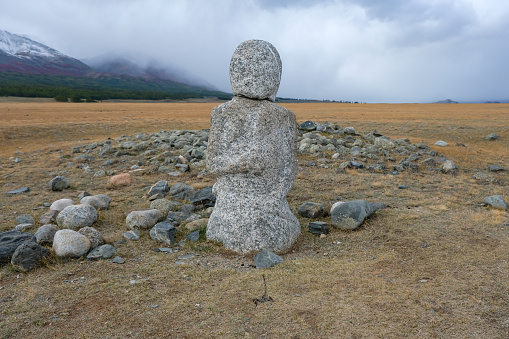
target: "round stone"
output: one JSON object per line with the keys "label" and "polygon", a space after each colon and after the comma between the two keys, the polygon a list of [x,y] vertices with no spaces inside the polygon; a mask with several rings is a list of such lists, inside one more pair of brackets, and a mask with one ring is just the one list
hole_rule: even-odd
{"label": "round stone", "polygon": [[282,63],[279,54],[273,45],[268,42],[261,40],[248,40],[240,44],[235,51],[230,62],[230,81],[234,95],[254,99],[275,101],[276,94],[280,83],[282,71]]}

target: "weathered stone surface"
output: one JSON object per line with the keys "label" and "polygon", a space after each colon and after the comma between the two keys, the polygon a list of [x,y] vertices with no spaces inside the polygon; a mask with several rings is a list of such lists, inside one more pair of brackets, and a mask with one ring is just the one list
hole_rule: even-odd
{"label": "weathered stone surface", "polygon": [[87,256],[88,261],[89,260],[95,260],[108,259],[112,257],[116,252],[116,248],[114,246],[107,244],[106,244],[94,248]]}
{"label": "weathered stone surface", "polygon": [[122,174],[115,175],[111,177],[110,176],[109,182],[115,186],[127,186],[131,185],[132,181],[131,175],[128,173],[120,173]]}
{"label": "weathered stone surface", "polygon": [[177,230],[173,224],[166,222],[160,222],[155,225],[150,231],[150,235],[152,239],[170,244],[174,244],[176,242],[175,235],[177,231]]}
{"label": "weathered stone surface", "polygon": [[49,210],[49,211],[45,213],[40,217],[38,221],[40,225],[52,224],[52,223],[56,222],[56,216],[58,215],[59,211],[53,210]]}
{"label": "weathered stone surface", "polygon": [[[275,251],[282,251],[289,248],[297,239],[300,232],[300,225],[297,219],[290,211],[286,198],[295,180],[297,168],[296,149],[297,122],[294,113],[270,101],[274,99],[279,83],[280,67],[279,57],[269,43],[252,40],[242,44],[235,53],[231,63],[236,66],[229,68],[235,97],[230,101],[214,108],[211,113],[211,126],[208,146],[207,169],[218,178],[212,190],[217,199],[215,207],[210,217],[206,234],[208,238],[222,242],[225,247],[241,253],[264,249]],[[250,79],[252,74],[257,74],[260,78]]]}
{"label": "weathered stone surface", "polygon": [[195,192],[194,188],[188,185],[183,182],[180,182],[171,187],[171,188],[169,192],[170,195],[175,198],[180,200],[184,200],[194,196]]}
{"label": "weathered stone surface", "polygon": [[4,264],[10,262],[13,254],[18,246],[25,242],[29,241],[34,242],[36,238],[31,234],[15,230],[10,230],[12,231],[8,231],[0,233],[0,264]]}
{"label": "weathered stone surface", "polygon": [[57,257],[69,257],[78,258],[85,254],[89,251],[90,247],[90,240],[85,236],[76,231],[68,229],[64,229],[56,232],[55,236],[53,240],[53,245],[52,247]]}
{"label": "weathered stone surface", "polygon": [[236,49],[232,57],[230,64],[230,82],[234,95],[261,100],[266,99],[271,101],[275,101],[276,94],[280,83],[282,71],[282,65],[279,54],[273,45],[265,41],[259,40],[249,40],[240,44]]}
{"label": "weathered stone surface", "polygon": [[15,226],[15,230],[22,231],[22,232],[26,232],[35,226],[31,223],[25,223],[23,224],[19,224]]}
{"label": "weathered stone surface", "polygon": [[456,172],[457,170],[457,168],[452,160],[446,160],[443,164],[442,168],[445,173],[452,173],[452,174]]}
{"label": "weathered stone surface", "polygon": [[187,239],[193,242],[195,242],[199,240],[200,232],[199,230],[196,230],[187,235],[186,238]]}
{"label": "weathered stone surface", "polygon": [[40,266],[42,259],[50,257],[50,251],[47,249],[32,241],[25,242],[17,247],[13,254],[11,259],[11,263],[14,267],[16,269],[20,271],[25,272],[32,270]]}
{"label": "weathered stone surface", "polygon": [[127,231],[122,234],[124,238],[129,239],[127,240],[132,240],[136,241],[139,240],[140,236],[140,232],[138,229],[134,229],[134,230]]}
{"label": "weathered stone surface", "polygon": [[64,176],[55,176],[49,183],[50,189],[54,191],[61,191],[70,187],[69,182]]}
{"label": "weathered stone surface", "polygon": [[108,208],[110,201],[111,203],[111,198],[108,196],[104,194],[97,194],[99,195],[87,196],[83,197],[80,201],[81,204],[86,204],[92,206],[98,210],[103,210]]}
{"label": "weathered stone surface", "polygon": [[201,219],[195,220],[190,222],[185,225],[185,228],[191,231],[196,231],[194,230],[200,229],[204,227],[208,224],[209,219],[207,218],[203,218]]}
{"label": "weathered stone surface", "polygon": [[90,241],[90,248],[94,249],[95,248],[104,244],[103,238],[101,233],[96,229],[92,227],[84,227],[78,230],[79,233],[86,236]]}
{"label": "weathered stone surface", "polygon": [[34,235],[37,243],[43,245],[43,244],[47,244],[52,245],[54,236],[55,234],[58,230],[58,226],[57,226],[53,224],[47,224],[38,228]]}
{"label": "weathered stone surface", "polygon": [[210,186],[196,191],[194,195],[187,199],[192,203],[192,204],[205,206],[210,207],[214,206],[216,199],[215,195],[213,193],[212,186]]}
{"label": "weathered stone surface", "polygon": [[493,196],[488,196],[484,198],[484,203],[494,208],[505,210],[509,209],[508,208],[507,205],[505,201],[501,195],[495,195]]}
{"label": "weathered stone surface", "polygon": [[65,208],[74,204],[73,200],[69,199],[60,199],[55,201],[51,204],[50,209],[51,211],[55,211],[59,212],[63,210]]}
{"label": "weathered stone surface", "polygon": [[22,214],[15,219],[18,224],[35,224],[35,220],[32,215],[28,214]]}
{"label": "weathered stone surface", "polygon": [[320,203],[309,202],[305,202],[298,208],[297,213],[303,217],[308,218],[317,218],[322,217],[327,215],[327,212],[324,204]]}
{"label": "weathered stone surface", "polygon": [[30,192],[30,188],[28,187],[24,187],[22,188],[21,188],[13,190],[7,192],[7,194],[11,194],[13,195],[17,194]]}
{"label": "weathered stone surface", "polygon": [[268,268],[279,264],[283,262],[283,258],[266,249],[263,249],[263,250],[255,255],[254,260],[256,268]]}
{"label": "weathered stone surface", "polygon": [[491,141],[495,140],[499,138],[499,135],[496,133],[492,133],[488,135],[484,138]]}
{"label": "weathered stone surface", "polygon": [[152,209],[156,209],[160,210],[163,216],[166,217],[170,211],[174,211],[176,210],[178,206],[182,205],[181,203],[177,202],[171,201],[165,198],[160,198],[162,199],[157,199],[152,201],[150,205],[151,210]]}
{"label": "weathered stone surface", "polygon": [[304,123],[300,124],[298,128],[299,130],[310,131],[316,130],[317,126],[317,125],[315,122],[311,121],[305,121]]}
{"label": "weathered stone surface", "polygon": [[357,228],[362,224],[364,220],[378,210],[386,208],[384,204],[378,203],[370,203],[363,200],[353,200],[355,201],[342,202],[338,202],[333,205],[330,212],[332,225],[338,228],[346,230],[353,230]]}
{"label": "weathered stone surface", "polygon": [[489,165],[488,168],[489,171],[494,172],[504,171],[505,169],[504,167],[497,165]]}
{"label": "weathered stone surface", "polygon": [[329,232],[329,225],[325,222],[313,221],[315,222],[310,222],[308,227],[310,233],[315,234],[321,235],[322,234],[328,234]]}
{"label": "weathered stone surface", "polygon": [[135,211],[130,212],[126,218],[126,224],[127,228],[132,229],[148,229],[152,227],[162,218],[163,218],[163,214],[159,210],[155,209],[147,209],[143,210]]}
{"label": "weathered stone surface", "polygon": [[147,194],[149,197],[156,194],[161,194],[164,196],[168,193],[170,189],[168,185],[168,182],[164,180],[160,180],[154,185],[150,188]]}
{"label": "weathered stone surface", "polygon": [[74,205],[68,206],[61,211],[57,216],[56,221],[59,227],[65,229],[69,229],[76,230],[81,228],[90,226],[97,220],[98,214],[96,209],[89,205],[82,204],[78,205]]}

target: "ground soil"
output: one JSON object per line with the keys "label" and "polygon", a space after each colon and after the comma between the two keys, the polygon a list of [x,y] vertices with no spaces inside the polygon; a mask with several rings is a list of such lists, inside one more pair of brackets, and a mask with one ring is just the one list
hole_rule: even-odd
{"label": "ground soil", "polygon": [[[293,212],[305,201],[323,202],[329,207],[338,200],[361,199],[385,203],[389,208],[378,212],[355,231],[333,230],[323,239],[306,232],[309,219],[299,218],[303,232],[294,247],[282,255],[284,264],[265,270],[253,268],[253,255],[238,255],[202,238],[199,242],[182,246],[178,253],[165,254],[153,250],[161,246],[144,233],[138,242],[122,242],[126,211],[149,206],[144,196],[145,189],[159,180],[178,181],[162,174],[137,175],[130,187],[116,188],[108,185],[106,178],[93,178],[78,168],[68,168],[58,159],[71,151],[71,146],[142,132],[148,133],[161,130],[209,128],[209,112],[217,103],[56,103],[49,100],[28,100],[3,98],[0,102],[0,231],[13,229],[16,215],[29,213],[37,218],[45,212],[41,204],[65,197],[76,198],[80,191],[108,194],[113,199],[109,210],[101,211],[96,227],[126,261],[122,266],[106,261],[89,262],[85,259],[61,260],[52,259],[40,268],[28,273],[17,272],[8,264],[0,268],[0,338],[124,338],[128,337],[215,338],[505,338],[509,337],[509,214],[483,205],[484,196],[499,194],[509,203],[509,104],[345,104],[335,103],[283,104],[297,115],[297,120],[330,121],[345,127],[352,126],[358,131],[377,131],[393,138],[408,138],[413,142],[424,142],[453,161],[460,169],[455,175],[421,171],[396,176],[353,170],[338,175],[335,169],[303,166],[311,157],[299,156],[299,176],[287,199]],[[72,182],[70,190],[52,193],[48,186],[49,179],[64,174]],[[213,179],[187,174],[179,179],[198,188],[213,184]],[[23,186],[31,186],[30,194],[10,196],[4,192]],[[271,301],[255,304],[265,293],[263,274]],[[182,254],[195,254],[183,264],[175,263]],[[506,167],[503,172],[488,172],[491,164]],[[492,179],[482,180],[472,178],[478,172],[486,173]],[[483,137],[495,131],[500,137],[490,142]],[[438,140],[447,141],[447,147],[432,146]],[[403,183],[409,189],[397,189]]]}

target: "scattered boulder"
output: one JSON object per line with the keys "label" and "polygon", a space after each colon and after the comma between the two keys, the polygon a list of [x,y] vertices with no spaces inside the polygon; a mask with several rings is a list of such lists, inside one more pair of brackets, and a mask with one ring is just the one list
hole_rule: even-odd
{"label": "scattered boulder", "polygon": [[456,173],[457,169],[457,168],[452,160],[446,160],[443,164],[442,168],[444,172],[445,173],[449,173],[453,174]]}
{"label": "scattered boulder", "polygon": [[488,168],[489,171],[494,172],[504,171],[505,169],[504,167],[497,165],[489,165]]}
{"label": "scattered boulder", "polygon": [[53,240],[53,245],[52,247],[57,257],[65,257],[78,258],[82,256],[87,253],[90,249],[90,240],[85,236],[76,231],[68,229],[64,229],[56,232],[55,236]]}
{"label": "scattered boulder", "polygon": [[268,268],[279,264],[283,262],[283,258],[270,251],[266,249],[263,249],[263,250],[256,254],[254,258],[254,261],[256,268]]}
{"label": "scattered boulder", "polygon": [[171,187],[170,191],[169,192],[171,196],[175,198],[180,200],[184,200],[194,196],[195,192],[194,188],[188,185],[183,182],[178,182],[178,183]]}
{"label": "scattered boulder", "polygon": [[79,233],[87,237],[90,241],[90,248],[94,249],[95,248],[104,244],[103,238],[101,233],[96,229],[92,227],[84,227],[78,230]]}
{"label": "scattered boulder", "polygon": [[48,244],[48,245],[52,245],[55,233],[59,230],[57,225],[52,224],[46,224],[38,228],[34,235],[35,235],[36,242],[41,245]]}
{"label": "scattered boulder", "polygon": [[171,245],[175,243],[176,242],[175,235],[177,231],[177,230],[173,224],[166,222],[160,222],[155,225],[150,231],[150,237],[154,240],[164,242]]}
{"label": "scattered boulder", "polygon": [[443,147],[448,145],[448,143],[442,140],[438,140],[440,141],[437,141],[434,145]]}
{"label": "scattered boulder", "polygon": [[386,205],[379,203],[370,203],[363,200],[353,200],[355,201],[342,202],[338,202],[333,205],[330,212],[332,223],[333,226],[345,230],[354,230],[360,226],[366,218],[373,214],[376,210],[384,209]]}
{"label": "scattered boulder", "polygon": [[495,195],[493,196],[488,196],[484,198],[484,203],[487,205],[497,209],[507,210],[508,209],[507,205],[505,201],[501,195]]}
{"label": "scattered boulder", "polygon": [[328,234],[329,232],[329,225],[325,222],[313,221],[315,222],[310,222],[308,227],[310,233],[315,234],[321,235],[322,234]]}
{"label": "scattered boulder", "polygon": [[45,213],[40,217],[38,221],[40,225],[52,224],[56,222],[56,216],[58,215],[59,211],[55,210],[49,210],[49,211]]}
{"label": "scattered boulder", "polygon": [[89,205],[83,204],[78,205],[74,205],[68,206],[61,211],[57,216],[56,221],[59,227],[65,229],[69,229],[76,230],[85,227],[91,226],[97,220],[98,216],[97,210],[93,207]]}
{"label": "scattered boulder", "polygon": [[131,211],[126,218],[126,225],[128,229],[148,229],[154,226],[158,221],[164,217],[161,211],[156,209],[143,209],[145,210]]}
{"label": "scattered boulder", "polygon": [[23,243],[28,241],[33,242],[35,241],[35,237],[31,234],[15,230],[10,230],[12,231],[8,231],[0,233],[0,264],[4,264],[10,262],[13,254],[17,248],[19,246]]}
{"label": "scattered boulder", "polygon": [[54,201],[50,206],[50,211],[55,211],[59,212],[63,210],[65,208],[74,204],[73,200],[69,199],[61,199]]}
{"label": "scattered boulder", "polygon": [[170,189],[168,185],[168,182],[164,180],[160,180],[154,185],[150,188],[147,194],[148,197],[158,194],[160,194],[164,197],[169,191]]}
{"label": "scattered boulder", "polygon": [[112,257],[116,252],[117,251],[115,247],[111,245],[107,244],[106,244],[94,248],[87,256],[88,261],[89,260],[93,260],[108,259]]}
{"label": "scattered boulder", "polygon": [[499,138],[499,135],[496,133],[492,133],[488,135],[485,138],[486,140],[490,140],[491,141],[495,140]]}
{"label": "scattered boulder", "polygon": [[35,219],[31,216],[33,215],[27,214],[22,214],[15,219],[18,224],[30,224],[34,225],[35,223]]}
{"label": "scattered boulder", "polygon": [[50,251],[46,248],[41,246],[37,243],[32,241],[28,241],[23,243],[17,247],[12,256],[11,260],[11,264],[18,270],[24,272],[30,271],[38,267],[43,259],[50,257]]}
{"label": "scattered boulder", "polygon": [[92,206],[97,210],[103,210],[108,208],[110,201],[111,203],[111,198],[108,196],[104,194],[98,194],[100,195],[87,196],[83,197],[80,201],[81,204],[84,204]]}
{"label": "scattered boulder", "polygon": [[127,186],[131,185],[132,181],[131,175],[128,173],[120,173],[122,174],[115,175],[111,177],[110,177],[109,181],[112,185],[117,186]]}
{"label": "scattered boulder", "polygon": [[50,189],[53,191],[61,191],[70,187],[69,182],[64,176],[55,176],[49,183]]}
{"label": "scattered boulder", "polygon": [[297,211],[300,216],[307,218],[319,218],[327,215],[327,212],[324,204],[320,203],[309,202],[305,202],[299,207]]}
{"label": "scattered boulder", "polygon": [[157,199],[152,201],[150,205],[150,208],[160,210],[163,216],[166,217],[170,211],[174,211],[176,210],[178,206],[182,205],[181,203],[173,201],[171,201],[165,198],[160,198],[162,199]]}

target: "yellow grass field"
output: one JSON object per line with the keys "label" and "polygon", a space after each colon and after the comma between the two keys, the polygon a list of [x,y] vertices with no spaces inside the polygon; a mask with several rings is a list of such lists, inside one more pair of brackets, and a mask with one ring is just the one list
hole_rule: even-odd
{"label": "yellow grass field", "polygon": [[[167,180],[170,185],[182,180],[196,188],[212,185],[215,179],[188,173],[176,179],[160,173],[134,175],[132,186],[112,187],[104,177],[96,178],[79,168],[66,166],[73,146],[141,132],[149,133],[164,130],[209,128],[209,111],[219,103],[138,103],[134,102],[58,103],[47,100],[0,98],[0,232],[14,229],[16,215],[30,212],[37,220],[46,210],[41,204],[63,198],[77,199],[78,193],[106,194],[112,198],[111,207],[101,212],[95,225],[107,243],[114,244],[126,263],[119,266],[108,261],[66,260],[51,259],[42,267],[28,273],[17,272],[9,265],[0,266],[0,338],[379,338],[509,338],[509,213],[484,206],[483,197],[501,194],[509,204],[509,104],[360,104],[316,103],[282,104],[295,113],[299,123],[309,120],[334,122],[343,127],[353,126],[359,132],[377,131],[393,138],[408,138],[413,142],[423,142],[455,162],[459,169],[456,175],[422,171],[397,175],[353,170],[337,174],[336,169],[304,166],[313,156],[299,156],[299,175],[287,199],[293,212],[305,201],[323,202],[329,209],[335,201],[360,199],[385,203],[389,208],[377,212],[356,231],[333,230],[323,239],[306,232],[309,219],[299,217],[303,232],[294,247],[282,255],[284,263],[265,270],[253,268],[253,255],[236,255],[203,238],[197,243],[187,243],[176,253],[164,254],[153,250],[159,247],[145,231],[139,241],[122,242],[126,213],[135,209],[148,208],[150,204],[144,196],[146,189],[160,180]],[[71,182],[71,188],[61,192],[51,192],[47,183],[56,175],[65,175]],[[268,295],[273,300],[256,305],[253,300],[264,295],[263,274],[266,278]],[[29,185],[31,193],[12,196],[4,192]],[[182,254],[195,254],[194,258],[182,265],[175,263]],[[487,165],[501,165],[506,171],[489,173]],[[487,173],[493,180],[473,179],[476,172]],[[494,132],[501,137],[490,142],[483,137]],[[450,144],[445,147],[433,146],[439,139]],[[189,233],[182,227],[179,240]],[[397,189],[404,183],[409,189]]]}

